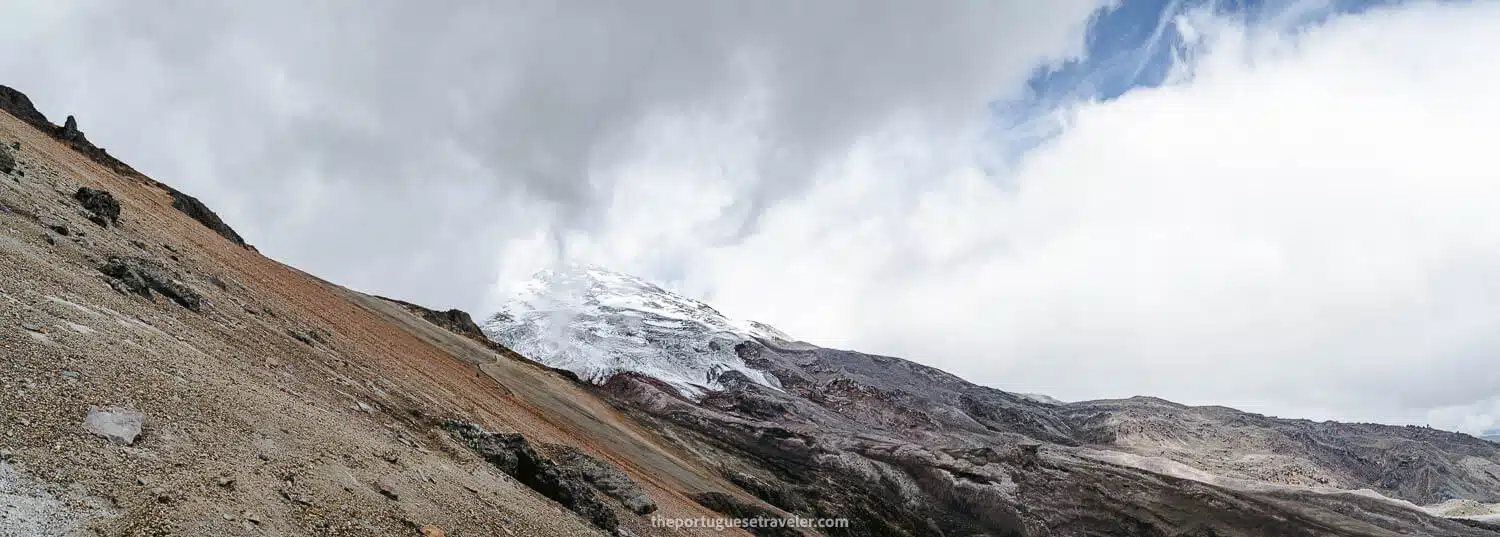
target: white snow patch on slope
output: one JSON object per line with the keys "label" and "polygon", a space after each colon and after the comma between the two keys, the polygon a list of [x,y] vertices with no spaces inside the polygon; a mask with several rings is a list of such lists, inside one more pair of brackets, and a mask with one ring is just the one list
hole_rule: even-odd
{"label": "white snow patch on slope", "polygon": [[561,269],[540,271],[514,298],[481,326],[488,337],[529,358],[553,367],[568,370],[591,382],[600,383],[617,374],[631,372],[659,379],[677,388],[685,397],[698,398],[710,391],[722,390],[721,376],[733,370],[759,384],[780,390],[776,377],[748,366],[734,351],[736,344],[755,339],[777,342],[793,342],[789,336],[766,324],[729,319],[702,302],[682,297],[636,277],[589,266],[569,266]]}

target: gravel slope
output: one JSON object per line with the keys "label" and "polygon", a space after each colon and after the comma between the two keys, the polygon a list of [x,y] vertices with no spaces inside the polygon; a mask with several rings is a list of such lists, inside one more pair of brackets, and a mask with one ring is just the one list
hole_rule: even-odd
{"label": "gravel slope", "polygon": [[[504,357],[387,303],[312,277],[235,244],[171,207],[173,197],[162,185],[116,166],[107,167],[7,114],[0,112],[0,140],[18,162],[18,172],[0,176],[0,446],[11,454],[0,493],[25,499],[6,527],[46,526],[38,535],[69,535],[68,519],[100,535],[417,535],[420,526],[440,526],[450,535],[574,536],[599,533],[586,522],[487,465],[434,426],[443,419],[459,418],[582,450],[607,461],[647,459],[668,470],[646,476],[639,465],[621,465],[658,501],[661,516],[710,516],[686,496],[723,483],[665,450],[651,434],[617,422],[609,408],[546,369]],[[158,262],[182,285],[203,297],[199,313],[159,296],[154,300],[116,291],[99,269],[111,256],[134,256]],[[89,407],[126,407],[146,414],[145,430],[133,446],[116,445],[82,430]],[[107,190],[122,206],[118,224],[105,228],[89,221],[71,194],[82,186]],[[624,525],[638,535],[690,535],[651,528],[644,518],[632,516]],[[75,506],[92,497],[103,511]],[[35,494],[35,490],[67,490],[66,495]]]}

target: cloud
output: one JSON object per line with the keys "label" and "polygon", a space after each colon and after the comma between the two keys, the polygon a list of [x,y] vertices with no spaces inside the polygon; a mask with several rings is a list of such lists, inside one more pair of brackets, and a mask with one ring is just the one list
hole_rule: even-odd
{"label": "cloud", "polygon": [[[697,2],[656,0],[616,6],[608,3],[454,2],[441,6],[380,0],[309,5],[298,2],[165,2],[117,4],[8,2],[4,48],[29,52],[0,59],[7,83],[28,92],[51,115],[76,114],[91,138],[144,171],[204,199],[267,254],[346,285],[445,306],[492,309],[494,275],[518,275],[571,253],[563,235],[589,236],[611,224],[608,206],[615,202],[652,203],[661,189],[619,181],[651,181],[642,154],[661,155],[653,130],[754,110],[735,142],[753,137],[755,154],[737,154],[732,204],[704,217],[724,242],[754,229],[763,210],[806,189],[812,169],[892,114],[911,111],[949,120],[982,112],[985,102],[1018,91],[1036,65],[1078,53],[1084,25],[1101,0],[1014,2]],[[678,202],[688,204],[697,182],[686,176]],[[697,148],[717,152],[728,140],[702,140]],[[635,243],[653,242],[662,233],[647,230]]]}
{"label": "cloud", "polygon": [[[1283,415],[1424,423],[1476,432],[1499,425],[1500,372],[1489,363],[1500,347],[1500,202],[1489,134],[1499,122],[1500,5],[1424,2],[1343,10],[1344,2],[1293,2],[1257,18],[1203,10],[1146,22],[1148,48],[1104,56],[1105,72],[1083,57],[1083,25],[1098,18],[1100,2],[855,2],[794,3],[636,2],[627,9],[585,4],[450,3],[441,11],[405,2],[275,3],[34,4],[1,0],[0,45],[33,52],[0,57],[0,70],[53,117],[75,113],[92,139],[155,177],[201,197],[271,256],[348,286],[442,306],[492,312],[508,284],[562,257],[632,272],[821,344],[908,357],[996,387],[1076,399],[1146,394]],[[1036,67],[1072,58],[1057,94],[1028,95]],[[1119,9],[1109,24],[1136,25],[1137,13]],[[1094,90],[1105,100],[1066,101]]]}
{"label": "cloud", "polygon": [[979,164],[993,145],[978,126],[963,134],[892,123],[883,135],[864,138],[840,165],[827,167],[806,197],[771,209],[761,233],[695,258],[682,285],[734,315],[753,317],[827,344],[916,358],[981,383],[1073,399],[1149,394],[1192,403],[1223,404],[1285,416],[1424,423],[1476,432],[1498,425],[1494,399],[1500,392],[1500,278],[1500,186],[1490,134],[1499,123],[1500,5],[1419,3],[1339,16],[1309,27],[1254,26],[1201,11],[1177,20],[1200,39],[1166,86],[1136,89],[1113,101],[1080,103],[1067,110],[1061,131],[1000,172]]}

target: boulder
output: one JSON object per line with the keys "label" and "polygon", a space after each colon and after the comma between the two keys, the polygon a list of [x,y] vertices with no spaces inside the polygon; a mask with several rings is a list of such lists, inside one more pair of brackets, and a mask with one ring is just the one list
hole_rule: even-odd
{"label": "boulder", "polygon": [[139,295],[148,299],[154,299],[152,292],[159,293],[182,306],[194,312],[201,312],[201,298],[197,292],[173,279],[163,267],[153,261],[132,257],[111,257],[99,271],[115,280],[110,284],[121,292]]}
{"label": "boulder", "polygon": [[90,408],[89,412],[84,423],[84,428],[87,432],[104,438],[119,445],[132,445],[141,433],[144,426],[145,415],[139,412],[122,408],[113,407],[106,409]]}
{"label": "boulder", "polygon": [[17,165],[17,163],[14,157],[11,153],[11,150],[3,146],[0,146],[0,173],[7,174],[13,171]]}
{"label": "boulder", "polygon": [[104,190],[82,187],[74,195],[74,199],[80,202],[85,210],[90,213],[89,220],[105,228],[110,224],[118,224],[121,208],[119,203],[110,192]]}
{"label": "boulder", "polygon": [[619,521],[613,510],[600,500],[595,490],[577,473],[568,471],[538,452],[528,439],[518,433],[487,432],[474,424],[452,420],[443,427],[492,465],[543,496],[553,500],[611,534],[619,528]]}
{"label": "boulder", "polygon": [[616,466],[588,455],[571,446],[551,444],[546,446],[548,454],[564,471],[582,478],[600,492],[620,502],[625,508],[638,515],[645,515],[656,511],[657,507],[653,500],[631,479]]}

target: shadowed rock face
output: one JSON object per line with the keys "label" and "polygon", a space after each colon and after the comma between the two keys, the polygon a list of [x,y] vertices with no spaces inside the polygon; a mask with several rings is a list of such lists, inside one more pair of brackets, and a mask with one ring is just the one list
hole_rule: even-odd
{"label": "shadowed rock face", "polygon": [[202,299],[197,292],[177,281],[159,264],[149,260],[132,257],[111,257],[99,271],[112,278],[111,285],[121,292],[139,295],[148,299],[153,299],[153,292],[159,293],[182,306],[195,312],[201,311]]}
{"label": "shadowed rock face", "polygon": [[[736,519],[781,518],[782,514],[758,504],[741,500],[729,494],[714,491],[696,494],[692,496],[693,501],[727,517]],[[747,530],[758,537],[802,537],[807,535],[797,529],[782,527],[755,527]]]}
{"label": "shadowed rock face", "polygon": [[544,446],[544,452],[566,472],[578,476],[600,492],[620,502],[623,507],[638,515],[646,515],[658,510],[655,502],[631,479],[623,472],[611,464],[588,455],[571,446],[552,444]]}
{"label": "shadowed rock face", "polygon": [[[752,341],[736,348],[749,365],[776,375],[785,389],[781,392],[726,374],[725,389],[695,402],[680,397],[658,381],[633,374],[615,376],[599,390],[645,423],[711,461],[729,481],[774,509],[811,518],[847,518],[850,527],[819,530],[826,535],[871,536],[979,535],[1030,536],[1063,535],[1159,536],[1500,535],[1494,526],[1436,518],[1391,501],[1343,493],[1325,494],[1302,488],[1227,488],[1091,458],[1089,449],[1112,448],[1131,422],[1098,418],[1115,406],[1106,402],[1054,404],[970,384],[944,372],[899,359],[797,345],[793,348]],[[1401,446],[1417,455],[1418,476],[1452,475],[1449,490],[1475,492],[1482,483],[1456,473],[1455,459],[1495,457],[1497,452],[1449,433],[1430,434],[1414,428],[1329,424],[1322,437],[1280,433],[1309,442],[1295,451],[1330,468],[1372,464],[1353,488],[1376,488],[1384,472],[1402,472],[1399,457],[1358,462],[1381,446]],[[1294,422],[1236,413],[1260,430],[1301,430]],[[1311,447],[1357,430],[1348,444],[1369,443],[1369,451]],[[704,504],[733,516],[740,511],[715,497]],[[1386,493],[1422,497],[1418,489],[1396,487]],[[1162,421],[1181,419],[1170,412],[1160,412]],[[1224,428],[1224,436],[1244,433]]]}
{"label": "shadowed rock face", "polygon": [[0,85],[0,109],[44,131],[49,130],[54,127],[42,113],[37,110],[30,99],[23,93],[7,86]]}
{"label": "shadowed rock face", "polygon": [[481,329],[467,312],[457,309],[452,309],[445,311],[438,311],[405,301],[384,297],[378,297],[384,300],[398,304],[409,311],[440,327],[470,339],[491,346],[495,344],[484,335]]}
{"label": "shadowed rock face", "polygon": [[517,433],[491,433],[471,424],[460,422],[449,422],[443,426],[492,465],[528,487],[588,520],[596,526],[609,532],[617,530],[620,524],[615,512],[604,504],[595,491],[580,474],[560,465],[538,452],[526,437]]}
{"label": "shadowed rock face", "polygon": [[103,227],[107,227],[111,224],[117,224],[121,211],[120,204],[108,191],[83,187],[75,193],[74,198],[82,204],[83,208],[90,213],[89,220]]}
{"label": "shadowed rock face", "polygon": [[0,174],[10,174],[15,168],[17,163],[14,157],[11,153],[11,148],[10,148],[0,143]]}
{"label": "shadowed rock face", "polygon": [[75,116],[68,115],[64,124],[57,136],[65,141],[83,144],[89,144],[88,140],[83,132],[79,130]]}
{"label": "shadowed rock face", "polygon": [[228,240],[240,246],[245,246],[246,244],[242,237],[225,223],[217,214],[197,199],[174,189],[168,188],[173,200],[172,204],[174,208],[207,227]]}

